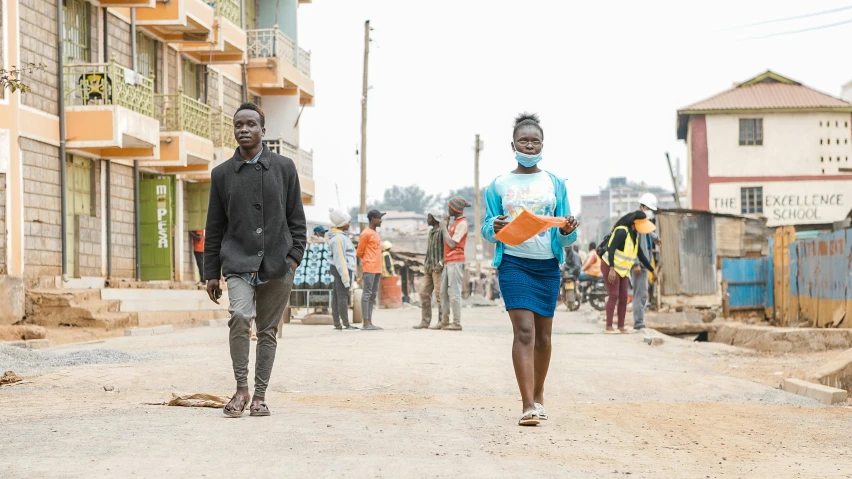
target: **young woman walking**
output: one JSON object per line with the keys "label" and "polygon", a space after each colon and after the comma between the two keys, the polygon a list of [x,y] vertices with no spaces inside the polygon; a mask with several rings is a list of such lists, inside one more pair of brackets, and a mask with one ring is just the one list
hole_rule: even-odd
{"label": "young woman walking", "polygon": [[[647,234],[653,232],[656,228],[647,218],[646,214],[640,210],[625,215],[617,221],[610,235],[602,260],[601,271],[606,281],[608,296],[606,307],[606,328],[605,333],[610,334],[629,333],[633,331],[625,328],[625,320],[629,285],[628,278],[630,272],[637,260],[650,272],[655,271],[639,246],[637,239],[638,234]],[[613,316],[617,306],[618,331],[613,330]]]}
{"label": "young woman walking", "polygon": [[[484,238],[497,245],[493,265],[498,268],[499,287],[513,326],[514,336],[512,352],[513,364],[523,403],[519,425],[532,426],[547,418],[544,406],[544,385],[551,356],[551,330],[561,280],[560,266],[564,258],[563,250],[576,240],[577,220],[571,215],[564,180],[537,167],[542,158],[543,132],[537,115],[523,113],[515,119],[512,148],[517,167],[512,171],[496,178],[486,190],[487,216],[481,230]],[[537,215],[565,217],[568,225],[560,229],[549,229],[516,246],[506,245],[495,239],[495,235],[524,210]]]}

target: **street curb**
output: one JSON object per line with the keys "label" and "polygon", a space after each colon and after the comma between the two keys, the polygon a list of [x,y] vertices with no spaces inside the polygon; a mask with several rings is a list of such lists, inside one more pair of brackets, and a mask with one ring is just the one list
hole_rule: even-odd
{"label": "street curb", "polygon": [[147,328],[140,328],[124,329],[124,336],[136,337],[141,336],[146,336],[159,335],[171,333],[174,329],[172,325],[164,325],[155,327]]}
{"label": "street curb", "polygon": [[786,378],[781,388],[785,391],[804,396],[820,401],[824,404],[829,405],[846,402],[847,396],[847,391],[827,386],[798,379],[790,378]]}
{"label": "street curb", "polygon": [[216,319],[212,320],[205,320],[202,322],[203,326],[212,327],[227,327],[228,325],[228,319]]}
{"label": "street curb", "polygon": [[47,348],[51,346],[49,339],[35,339],[33,340],[27,340],[4,342],[0,343],[0,344],[8,346],[21,348],[28,349],[42,349]]}

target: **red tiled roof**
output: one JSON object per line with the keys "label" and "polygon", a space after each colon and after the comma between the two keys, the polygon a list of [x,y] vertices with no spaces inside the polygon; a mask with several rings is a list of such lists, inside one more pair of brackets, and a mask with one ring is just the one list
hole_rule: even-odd
{"label": "red tiled roof", "polygon": [[681,113],[691,113],[705,111],[762,109],[813,109],[836,108],[852,108],[852,103],[825,94],[773,73],[768,72],[762,75],[719,94],[681,109]]}

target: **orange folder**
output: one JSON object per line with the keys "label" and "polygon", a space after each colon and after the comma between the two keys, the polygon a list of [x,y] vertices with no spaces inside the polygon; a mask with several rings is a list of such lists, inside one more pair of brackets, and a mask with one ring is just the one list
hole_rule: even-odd
{"label": "orange folder", "polygon": [[567,225],[567,220],[563,218],[547,216],[539,216],[524,210],[521,214],[511,221],[500,232],[495,235],[495,239],[509,246],[517,246],[523,243],[527,240],[546,230],[554,227],[561,228]]}

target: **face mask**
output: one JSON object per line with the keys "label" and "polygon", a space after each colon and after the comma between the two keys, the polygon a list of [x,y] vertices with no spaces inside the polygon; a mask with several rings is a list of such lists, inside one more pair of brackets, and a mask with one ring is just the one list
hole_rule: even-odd
{"label": "face mask", "polygon": [[655,215],[653,211],[649,210],[647,211],[645,211],[645,213],[647,217],[647,219],[652,220],[654,219]]}
{"label": "face mask", "polygon": [[531,155],[522,153],[515,150],[515,156],[518,163],[524,167],[529,168],[535,166],[542,158],[542,154],[540,153],[537,155]]}

